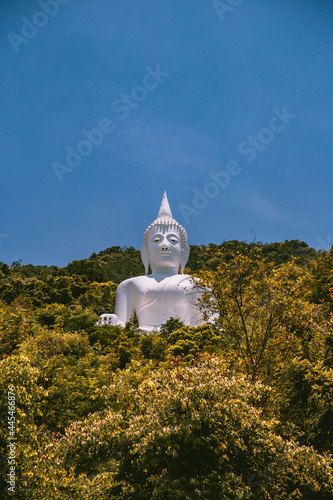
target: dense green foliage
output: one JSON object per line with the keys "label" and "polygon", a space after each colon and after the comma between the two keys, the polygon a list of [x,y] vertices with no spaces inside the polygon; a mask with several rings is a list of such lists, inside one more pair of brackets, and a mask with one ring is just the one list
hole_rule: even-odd
{"label": "dense green foliage", "polygon": [[[134,322],[123,328],[95,325],[100,313],[113,311],[117,283],[131,276],[144,273],[139,252],[132,248],[113,247],[82,261],[74,261],[64,268],[0,263],[0,420],[0,497],[26,500],[115,499],[306,499],[329,499],[333,497],[333,356],[333,301],[330,290],[333,286],[333,252],[318,252],[295,240],[273,244],[225,242],[220,245],[192,246],[187,271],[210,285],[202,304],[220,315],[216,323],[190,328],[175,319],[168,320],[159,333],[147,334],[140,332]],[[8,458],[8,387],[15,387],[16,483],[14,495],[7,490]]]}

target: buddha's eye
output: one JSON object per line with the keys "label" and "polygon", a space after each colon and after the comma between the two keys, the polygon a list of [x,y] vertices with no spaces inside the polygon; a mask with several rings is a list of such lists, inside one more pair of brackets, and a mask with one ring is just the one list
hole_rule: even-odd
{"label": "buddha's eye", "polygon": [[177,243],[178,241],[179,240],[175,237],[171,237],[169,240],[173,243]]}

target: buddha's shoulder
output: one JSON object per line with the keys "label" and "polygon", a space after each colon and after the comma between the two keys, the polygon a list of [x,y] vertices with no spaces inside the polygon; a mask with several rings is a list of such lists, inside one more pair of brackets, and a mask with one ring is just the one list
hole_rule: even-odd
{"label": "buddha's shoulder", "polygon": [[178,274],[176,275],[175,275],[171,278],[172,280],[173,281],[177,283],[193,282],[193,277],[190,275]]}
{"label": "buddha's shoulder", "polygon": [[192,275],[178,274],[179,275],[175,275],[172,277],[175,281],[180,282],[190,282],[193,284],[195,284],[199,282],[200,280]]}
{"label": "buddha's shoulder", "polygon": [[118,285],[118,289],[124,288],[124,289],[131,286],[137,286],[148,281],[150,281],[149,280],[148,276],[144,275],[142,276],[140,276],[129,278],[123,281]]}
{"label": "buddha's shoulder", "polygon": [[196,291],[199,285],[199,280],[196,278],[190,275],[178,275],[174,277],[173,278],[173,284],[177,286],[177,288],[181,288],[181,289],[189,291]]}

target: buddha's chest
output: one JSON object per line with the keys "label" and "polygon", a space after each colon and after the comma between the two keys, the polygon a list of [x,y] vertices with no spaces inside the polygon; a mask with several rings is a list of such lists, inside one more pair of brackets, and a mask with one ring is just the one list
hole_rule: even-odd
{"label": "buddha's chest", "polygon": [[139,313],[144,310],[147,311],[163,311],[167,312],[171,309],[176,314],[188,307],[192,307],[193,297],[193,286],[189,279],[183,278],[177,279],[166,279],[159,282],[153,279],[144,284],[138,284],[133,291],[133,296],[136,312]]}

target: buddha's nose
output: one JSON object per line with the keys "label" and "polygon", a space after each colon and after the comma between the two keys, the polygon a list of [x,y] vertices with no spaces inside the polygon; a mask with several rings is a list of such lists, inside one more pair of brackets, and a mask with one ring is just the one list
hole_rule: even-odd
{"label": "buddha's nose", "polygon": [[163,242],[160,247],[161,250],[169,250],[169,245],[164,242]]}

